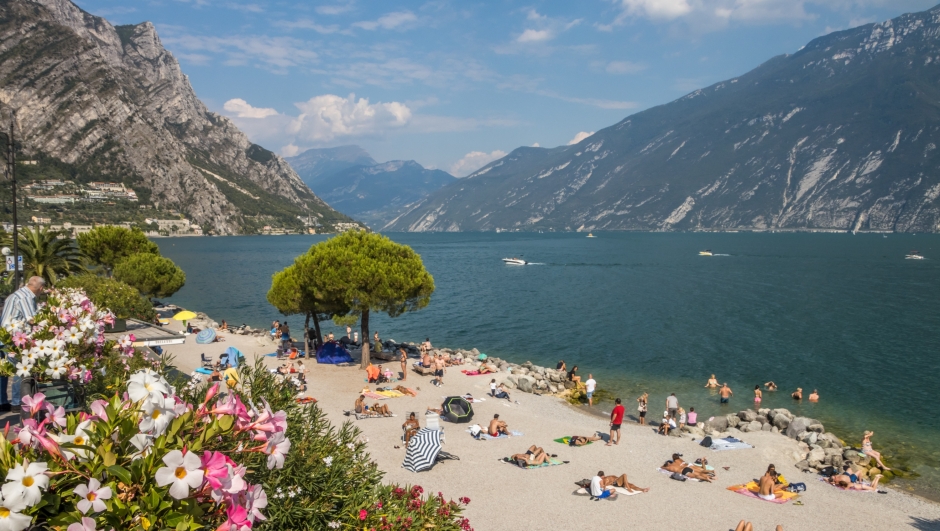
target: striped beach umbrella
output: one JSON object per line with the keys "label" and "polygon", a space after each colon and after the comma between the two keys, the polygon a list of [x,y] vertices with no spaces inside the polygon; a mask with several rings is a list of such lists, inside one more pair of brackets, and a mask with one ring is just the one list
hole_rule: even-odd
{"label": "striped beach umbrella", "polygon": [[434,430],[426,428],[421,428],[410,440],[406,450],[406,455],[402,467],[413,472],[417,472],[429,469],[433,466],[442,446],[440,430]]}
{"label": "striped beach umbrella", "polygon": [[196,343],[201,344],[207,344],[211,343],[215,341],[217,335],[215,330],[211,328],[206,328],[198,333],[196,336]]}

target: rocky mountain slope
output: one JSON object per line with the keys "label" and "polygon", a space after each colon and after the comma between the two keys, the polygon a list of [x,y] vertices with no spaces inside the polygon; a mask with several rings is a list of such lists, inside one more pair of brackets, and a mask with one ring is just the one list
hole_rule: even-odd
{"label": "rocky mountain slope", "polygon": [[604,230],[819,229],[937,232],[940,214],[940,7],[816,38],[795,54],[775,57],[747,74],[694,92],[674,102],[640,112],[573,145],[552,149],[520,148],[454,184],[437,191],[385,227],[390,230],[424,231],[525,230]]}
{"label": "rocky mountain slope", "polygon": [[364,222],[381,226],[399,215],[406,206],[455,181],[454,177],[444,171],[427,169],[414,161],[391,161],[378,164],[363,150],[357,146],[343,146],[329,149],[310,149],[297,156],[286,159],[313,191],[336,209]]}
{"label": "rocky mountain slope", "polygon": [[310,213],[328,227],[336,221],[350,221],[316,197],[282,158],[253,143],[226,118],[211,112],[199,101],[175,58],[163,48],[152,23],[117,27],[78,8],[68,0],[8,0],[0,3],[0,103],[16,110],[23,153],[53,158],[76,165],[88,173],[146,190],[145,196],[157,207],[179,210],[207,229],[223,235],[252,230],[261,224],[297,224],[297,216]]}

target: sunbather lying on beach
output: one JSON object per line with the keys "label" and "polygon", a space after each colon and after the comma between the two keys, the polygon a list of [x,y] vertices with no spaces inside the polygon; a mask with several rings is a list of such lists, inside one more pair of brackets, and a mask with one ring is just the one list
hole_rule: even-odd
{"label": "sunbather lying on beach", "polygon": [[509,435],[508,425],[503,421],[499,421],[499,414],[494,414],[494,417],[491,421],[488,428],[488,434],[491,436],[496,437],[502,434]]}
{"label": "sunbather lying on beach", "polygon": [[535,465],[539,465],[545,462],[550,456],[545,452],[543,448],[533,445],[523,454],[515,454],[509,457],[510,459],[519,463],[520,460],[524,461],[526,465],[530,466]]}
{"label": "sunbather lying on beach", "polygon": [[399,385],[394,388],[395,390],[407,395],[415,397],[417,396],[417,392],[410,390],[410,389],[400,385]]}
{"label": "sunbather lying on beach", "polygon": [[[754,528],[752,523],[744,520],[741,520],[737,526],[734,531],[753,531]],[[781,525],[777,525],[774,531],[783,531],[783,527]]]}
{"label": "sunbather lying on beach", "polygon": [[826,479],[827,482],[831,484],[848,490],[871,491],[877,491],[878,484],[883,475],[879,474],[875,476],[871,484],[872,485],[865,485],[861,483],[853,483],[850,477],[846,475],[841,474]]}
{"label": "sunbather lying on beach", "polygon": [[661,468],[665,470],[683,475],[693,479],[709,482],[714,478],[714,473],[708,471],[702,467],[691,464],[684,461],[679,454],[672,454],[672,460],[664,462]]}
{"label": "sunbather lying on beach", "polygon": [[594,436],[590,437],[574,435],[569,438],[569,446],[583,446],[591,442],[602,440],[601,436]]}
{"label": "sunbather lying on beach", "polygon": [[620,476],[607,475],[601,476],[601,486],[604,490],[610,487],[620,487],[632,492],[648,492],[650,488],[642,488],[628,482],[627,475],[622,473]]}
{"label": "sunbather lying on beach", "polygon": [[365,396],[360,394],[360,397],[355,401],[354,408],[355,413],[360,414],[364,414],[374,416],[391,416],[392,414],[387,405],[382,405],[376,402],[371,408],[365,404]]}

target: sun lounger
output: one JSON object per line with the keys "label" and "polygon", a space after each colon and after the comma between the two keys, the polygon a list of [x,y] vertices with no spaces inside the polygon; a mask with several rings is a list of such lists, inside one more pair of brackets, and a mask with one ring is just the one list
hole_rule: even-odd
{"label": "sun lounger", "polygon": [[756,482],[752,481],[743,485],[734,485],[726,488],[727,490],[749,497],[775,504],[784,504],[798,497],[798,494],[784,491],[785,492],[778,493],[782,495],[772,500],[765,500],[758,496],[759,488]]}

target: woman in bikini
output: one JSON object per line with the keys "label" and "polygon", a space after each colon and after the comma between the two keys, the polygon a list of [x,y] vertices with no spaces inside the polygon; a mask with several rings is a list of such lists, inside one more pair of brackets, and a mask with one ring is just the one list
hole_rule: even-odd
{"label": "woman in bikini", "polygon": [[705,388],[715,388],[719,387],[718,381],[717,380],[714,374],[713,373],[705,386]]}
{"label": "woman in bikini", "polygon": [[755,385],[754,393],[755,397],[754,396],[755,407],[759,407],[760,404],[762,400],[762,392],[759,385]]}
{"label": "woman in bikini", "polygon": [[638,405],[638,413],[639,419],[638,423],[641,425],[645,425],[645,417],[647,412],[648,400],[648,395],[649,394],[645,393],[637,399]]}
{"label": "woman in bikini", "polygon": [[865,431],[862,442],[862,453],[875,459],[881,469],[886,470],[892,470],[883,464],[880,452],[874,451],[870,439],[874,435],[873,431]]}
{"label": "woman in bikini", "polygon": [[409,416],[409,417],[402,426],[404,430],[404,442],[406,446],[413,435],[417,433],[420,428],[420,424],[416,419],[415,413],[413,411]]}
{"label": "woman in bikini", "polygon": [[402,381],[406,381],[407,377],[407,354],[404,348],[400,348],[400,359],[402,375]]}

